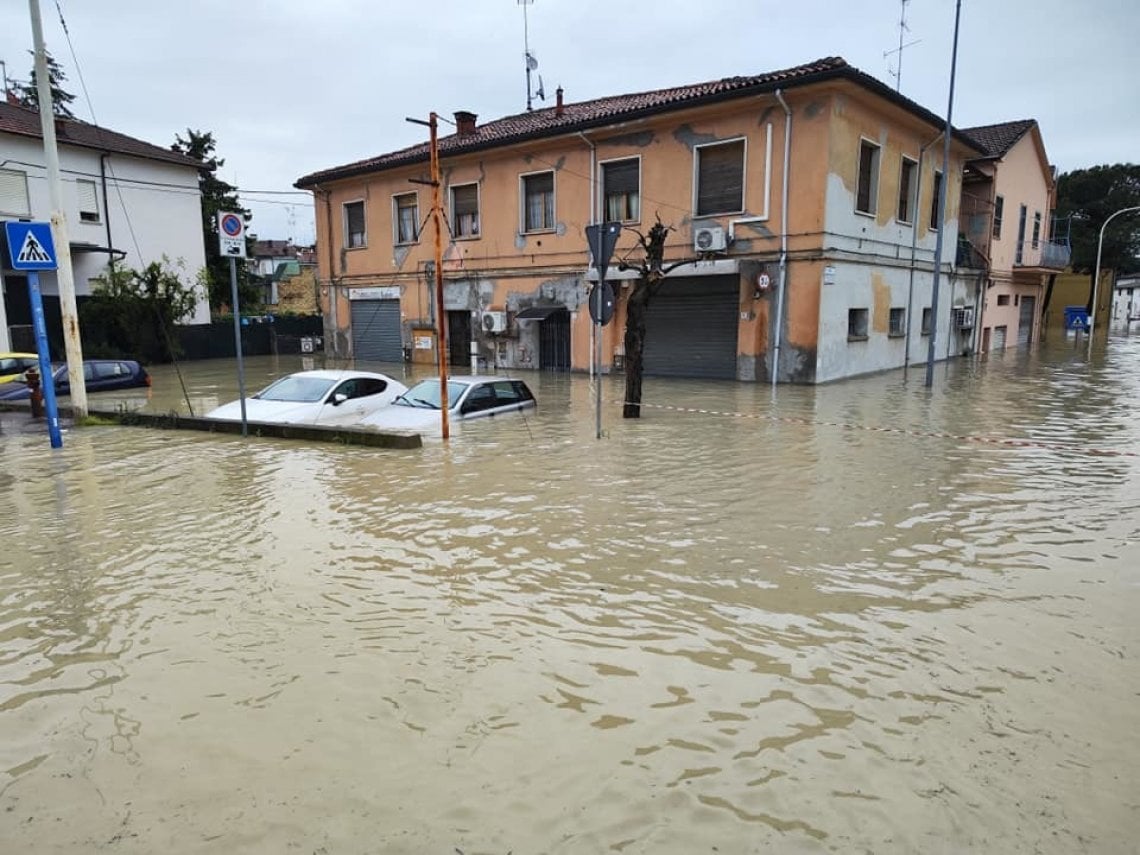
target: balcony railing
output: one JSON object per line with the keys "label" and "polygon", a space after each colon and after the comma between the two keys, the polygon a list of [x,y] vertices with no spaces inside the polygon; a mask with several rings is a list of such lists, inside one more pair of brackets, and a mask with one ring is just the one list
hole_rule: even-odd
{"label": "balcony railing", "polygon": [[1030,267],[1056,269],[1060,270],[1068,266],[1071,256],[1071,250],[1067,242],[1042,240],[1036,241],[1027,240],[1017,243],[1014,263],[1015,267]]}

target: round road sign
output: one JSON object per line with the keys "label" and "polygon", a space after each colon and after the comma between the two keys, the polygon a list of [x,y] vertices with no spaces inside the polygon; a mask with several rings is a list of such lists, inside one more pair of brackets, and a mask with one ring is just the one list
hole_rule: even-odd
{"label": "round road sign", "polygon": [[227,236],[234,238],[241,236],[243,225],[241,218],[233,213],[228,214],[224,214],[221,219],[221,227]]}

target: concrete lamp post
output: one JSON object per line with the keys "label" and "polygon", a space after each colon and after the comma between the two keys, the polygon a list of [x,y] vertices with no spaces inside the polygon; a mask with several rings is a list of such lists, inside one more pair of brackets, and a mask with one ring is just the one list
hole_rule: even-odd
{"label": "concrete lamp post", "polygon": [[1095,321],[1100,274],[1101,260],[1103,240],[1106,227],[1117,216],[1132,212],[1140,212],[1140,206],[1134,206],[1118,210],[1110,215],[1102,225],[1099,235],[1093,290],[1092,310],[1090,314],[1088,333],[1089,337],[1088,352],[1091,359]]}

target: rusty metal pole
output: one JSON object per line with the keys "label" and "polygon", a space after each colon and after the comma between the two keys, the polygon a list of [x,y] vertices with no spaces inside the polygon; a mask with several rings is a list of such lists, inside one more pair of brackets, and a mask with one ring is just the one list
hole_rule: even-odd
{"label": "rusty metal pole", "polygon": [[62,185],[49,78],[38,0],[28,0],[33,34],[37,91],[51,209],[50,217],[57,255],[56,279],[58,287],[72,410],[77,423],[86,417],[88,409],[83,367],[83,360],[68,230],[62,194]]}
{"label": "rusty metal pole", "polygon": [[430,156],[432,195],[432,213],[435,229],[434,240],[435,296],[437,319],[437,349],[440,386],[441,434],[444,441],[449,440],[449,405],[446,348],[446,316],[444,305],[442,257],[441,188],[441,179],[438,150],[438,127],[437,114],[433,111],[430,115]]}

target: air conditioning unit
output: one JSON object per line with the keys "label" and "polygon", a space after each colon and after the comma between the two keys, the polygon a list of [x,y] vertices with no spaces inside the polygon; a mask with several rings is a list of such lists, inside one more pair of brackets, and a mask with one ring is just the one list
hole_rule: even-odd
{"label": "air conditioning unit", "polygon": [[505,311],[499,311],[484,311],[482,317],[482,326],[485,332],[493,334],[499,334],[505,332],[507,328],[507,315]]}
{"label": "air conditioning unit", "polygon": [[724,251],[727,246],[725,229],[717,226],[703,226],[693,229],[694,249],[698,252],[707,252]]}
{"label": "air conditioning unit", "polygon": [[957,329],[962,330],[969,330],[974,328],[974,307],[961,307],[954,309],[954,323]]}

